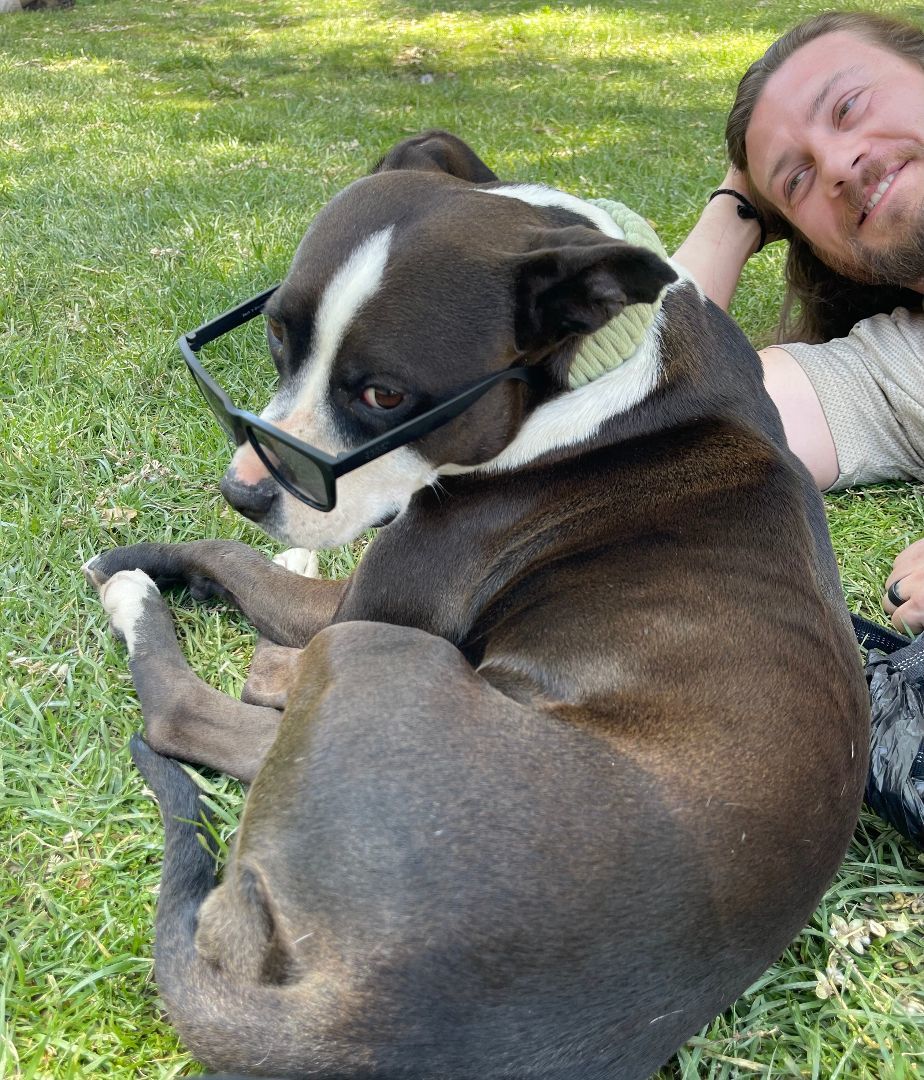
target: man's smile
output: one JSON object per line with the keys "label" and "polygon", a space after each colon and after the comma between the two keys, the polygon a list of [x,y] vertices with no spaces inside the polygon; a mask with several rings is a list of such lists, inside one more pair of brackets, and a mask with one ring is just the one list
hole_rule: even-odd
{"label": "man's smile", "polygon": [[887,175],[876,188],[870,197],[861,215],[860,223],[861,225],[878,204],[889,188],[897,173],[894,172]]}
{"label": "man's smile", "polygon": [[873,213],[890,190],[896,178],[907,163],[907,161],[896,167],[892,166],[877,184],[867,186],[865,192],[869,196],[859,216],[857,224],[858,228],[863,226],[866,221]]}

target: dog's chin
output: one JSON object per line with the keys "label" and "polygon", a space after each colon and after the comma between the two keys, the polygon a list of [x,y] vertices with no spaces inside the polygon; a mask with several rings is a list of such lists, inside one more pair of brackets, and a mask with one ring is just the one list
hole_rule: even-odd
{"label": "dog's chin", "polygon": [[368,520],[360,519],[341,520],[334,518],[336,509],[328,514],[323,514],[295,501],[286,498],[287,505],[280,505],[269,515],[257,523],[266,534],[290,547],[305,548],[315,550],[333,548],[350,543],[362,535],[365,531],[393,520],[404,507],[394,507],[389,511]]}
{"label": "dog's chin", "polygon": [[405,511],[414,493],[436,481],[436,471],[431,463],[409,448],[401,448],[341,478],[337,484],[337,502],[333,510],[326,512],[317,511],[285,492],[280,492],[269,512],[256,523],[268,535],[290,546],[317,549],[331,548],[350,543],[371,528],[384,526]]}

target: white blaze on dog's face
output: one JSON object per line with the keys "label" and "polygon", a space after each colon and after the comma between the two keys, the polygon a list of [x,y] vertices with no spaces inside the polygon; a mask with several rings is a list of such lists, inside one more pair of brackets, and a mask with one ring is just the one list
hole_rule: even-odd
{"label": "white blaze on dog's face", "polygon": [[[334,365],[344,336],[368,300],[382,287],[394,230],[388,226],[359,243],[327,285],[316,310],[308,357],[290,377],[281,379],[280,388],[260,416],[308,444],[333,456],[350,449],[335,420],[331,392]],[[280,488],[269,513],[258,522],[265,531],[282,540],[313,548],[332,547],[351,541],[369,527],[385,522],[404,510],[415,492],[435,479],[434,468],[410,447],[402,447],[337,480],[337,504],[331,512],[319,512]],[[241,478],[265,471],[248,444],[237,451],[231,467]]]}

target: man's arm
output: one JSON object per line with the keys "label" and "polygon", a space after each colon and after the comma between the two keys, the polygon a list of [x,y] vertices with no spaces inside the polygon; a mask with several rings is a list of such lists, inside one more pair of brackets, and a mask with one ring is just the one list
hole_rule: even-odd
{"label": "man's arm", "polygon": [[[710,299],[724,310],[728,309],[744,265],[757,248],[760,238],[760,228],[756,220],[738,217],[738,208],[741,204],[732,195],[721,195],[707,202],[696,225],[674,255],[674,259],[690,273]],[[747,181],[736,169],[730,169],[719,187],[735,189],[748,198]]]}
{"label": "man's arm", "polygon": [[[688,270],[709,298],[727,311],[745,263],[760,242],[760,227],[755,219],[741,218],[738,214],[739,201],[730,195],[721,195],[707,202],[698,222],[674,256],[675,260]],[[766,387],[779,410],[790,447],[806,466],[821,489],[831,486],[839,476],[837,456],[832,436],[821,405],[812,383],[794,358],[782,348],[774,347],[760,351]],[[719,187],[738,191],[749,199],[746,176],[731,167]]]}
{"label": "man's arm", "polygon": [[840,469],[834,440],[819,398],[810,379],[791,353],[780,347],[770,347],[759,351],[764,370],[764,383],[781,416],[788,444],[793,453],[802,461],[821,490],[831,487],[839,477]]}

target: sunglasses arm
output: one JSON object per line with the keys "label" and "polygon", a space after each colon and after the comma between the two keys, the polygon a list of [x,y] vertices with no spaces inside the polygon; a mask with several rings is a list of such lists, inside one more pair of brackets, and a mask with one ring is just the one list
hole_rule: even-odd
{"label": "sunglasses arm", "polygon": [[273,286],[238,306],[227,311],[183,336],[180,341],[185,340],[191,350],[196,352],[205,345],[226,333],[240,326],[261,314],[266,303],[279,287]]}

